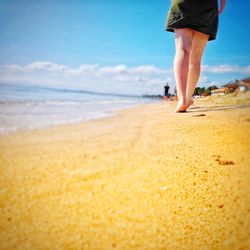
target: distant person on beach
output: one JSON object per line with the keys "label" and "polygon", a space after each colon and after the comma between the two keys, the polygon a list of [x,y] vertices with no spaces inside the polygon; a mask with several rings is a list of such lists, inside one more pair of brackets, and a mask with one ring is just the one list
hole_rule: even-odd
{"label": "distant person on beach", "polygon": [[170,88],[167,82],[166,85],[164,87],[164,100],[168,100],[169,96],[169,90]]}
{"label": "distant person on beach", "polygon": [[177,90],[175,85],[174,90],[174,100],[178,100],[177,94]]}
{"label": "distant person on beach", "polygon": [[223,10],[227,0],[220,0],[220,6],[219,11],[217,0],[172,0],[171,6],[166,21],[166,30],[175,33],[175,43],[176,51],[174,61],[174,73],[177,87],[178,103],[175,112],[185,112],[188,107],[193,104],[192,96],[200,76],[200,65],[202,57],[207,41],[211,41],[216,39],[216,37],[218,26],[218,16]]}

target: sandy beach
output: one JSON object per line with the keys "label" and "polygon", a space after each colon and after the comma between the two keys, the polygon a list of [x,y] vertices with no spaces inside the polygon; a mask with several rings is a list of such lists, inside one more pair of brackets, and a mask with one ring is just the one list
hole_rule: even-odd
{"label": "sandy beach", "polygon": [[89,249],[93,250],[110,249],[153,249],[157,250],[176,249],[250,249],[250,157],[250,93],[237,95],[233,94],[219,97],[211,97],[196,101],[194,106],[187,113],[179,114],[173,113],[176,102],[166,102],[147,104],[117,112],[114,116],[72,125],[67,125],[0,136],[0,249]]}

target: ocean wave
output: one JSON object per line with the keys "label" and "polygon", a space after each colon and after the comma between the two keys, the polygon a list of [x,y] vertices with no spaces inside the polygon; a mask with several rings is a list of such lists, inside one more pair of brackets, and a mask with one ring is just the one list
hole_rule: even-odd
{"label": "ocean wave", "polygon": [[[55,127],[60,125],[75,124],[80,123],[87,120],[93,120],[111,116],[115,114],[108,112],[104,113],[100,112],[95,112],[97,113],[88,113],[90,114],[83,116],[85,117],[77,117],[69,119],[65,116],[64,118],[60,118],[55,120],[36,120],[36,122],[32,119],[27,120],[21,124],[19,124],[16,126],[12,126],[7,123],[4,127],[0,125],[0,135],[8,134],[11,133],[15,132],[28,131],[32,130],[45,128],[50,127]],[[22,119],[23,118],[20,114],[20,117],[16,117],[18,122],[18,119]]]}
{"label": "ocean wave", "polygon": [[32,105],[30,106],[39,105],[49,105],[53,106],[64,105],[76,105],[95,104],[131,104],[138,103],[138,101],[132,100],[42,100],[44,101],[38,100],[13,100],[8,101],[0,101],[0,105],[10,106],[13,105],[22,105],[27,106]]}
{"label": "ocean wave", "polygon": [[0,134],[11,133],[17,131],[22,131],[55,126],[63,124],[67,124],[78,123],[86,120],[97,119],[113,115],[115,110],[117,110],[134,106],[144,103],[153,102],[151,100],[137,96],[130,96],[110,94],[87,93],[77,91],[47,90],[41,93],[40,89],[36,91],[27,88],[26,93],[23,88],[22,90],[15,88],[11,89],[6,87],[5,90],[0,88]]}

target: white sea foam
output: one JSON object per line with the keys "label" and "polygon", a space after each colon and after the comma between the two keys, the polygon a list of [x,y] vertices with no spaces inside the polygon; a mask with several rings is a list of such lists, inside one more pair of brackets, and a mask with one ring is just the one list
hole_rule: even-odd
{"label": "white sea foam", "polygon": [[154,101],[144,98],[123,96],[90,94],[76,91],[72,92],[57,91],[48,89],[41,91],[40,89],[24,87],[21,90],[12,86],[9,88],[5,86],[0,88],[0,134],[11,133],[17,131],[22,131],[59,125],[64,124],[78,123],[86,120],[102,118],[113,114],[112,111],[137,105],[141,103],[151,102]]}

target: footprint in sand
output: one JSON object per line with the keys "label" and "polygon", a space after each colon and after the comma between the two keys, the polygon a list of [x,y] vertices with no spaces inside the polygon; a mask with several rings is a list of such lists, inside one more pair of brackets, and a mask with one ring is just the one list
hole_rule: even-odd
{"label": "footprint in sand", "polygon": [[219,159],[218,163],[221,165],[232,165],[235,163],[233,161],[227,160],[223,160]]}
{"label": "footprint in sand", "polygon": [[205,114],[199,114],[195,115],[191,115],[194,117],[196,117],[207,116]]}
{"label": "footprint in sand", "polygon": [[212,156],[216,158],[215,161],[217,161],[219,165],[234,165],[234,162],[230,160],[225,160],[221,159],[221,156],[219,155],[214,155]]}

